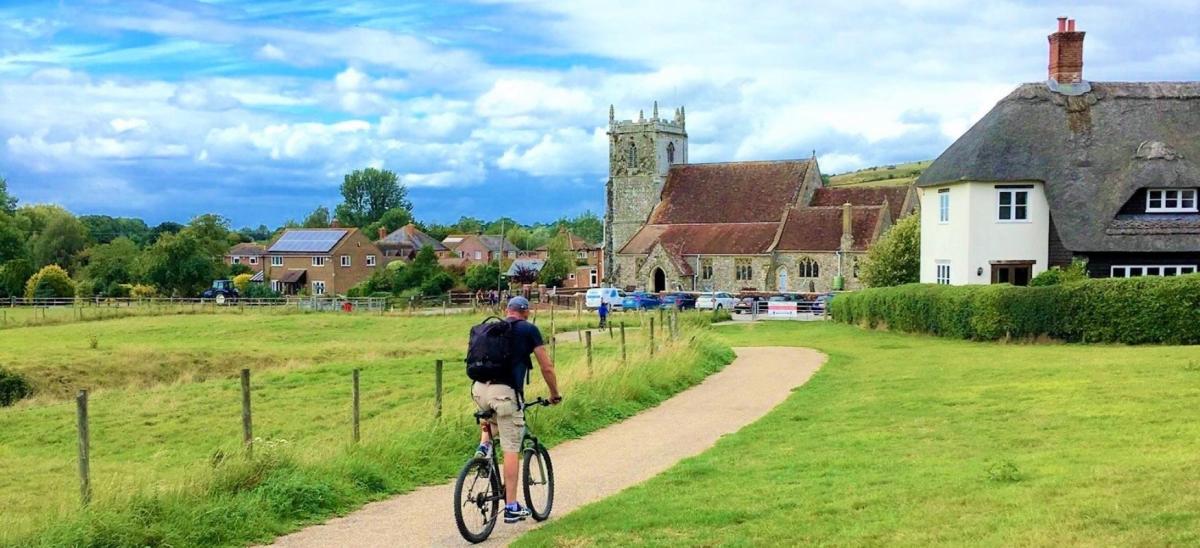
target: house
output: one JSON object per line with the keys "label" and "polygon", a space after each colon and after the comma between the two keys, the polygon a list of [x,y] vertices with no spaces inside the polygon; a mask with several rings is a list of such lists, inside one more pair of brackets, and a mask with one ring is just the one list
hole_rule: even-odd
{"label": "house", "polygon": [[466,266],[494,261],[502,256],[510,260],[516,258],[519,250],[517,246],[500,235],[468,234],[464,235],[450,235],[443,239],[442,243],[448,248],[450,257],[457,257],[463,260]]}
{"label": "house", "polygon": [[1048,267],[1069,265],[1073,259],[1086,260],[1090,277],[1170,276],[1195,272],[1200,265],[1200,215],[1197,208],[1200,176],[1200,82],[1090,82],[1082,79],[1084,32],[1075,30],[1075,21],[1059,18],[1057,31],[1049,35],[1049,72],[1047,82],[1021,84],[943,153],[917,180],[921,203],[921,282],[957,284],[1009,283],[1022,286]]}
{"label": "house", "polygon": [[379,238],[375,243],[382,253],[383,257],[390,259],[395,258],[408,261],[412,260],[421,249],[427,246],[432,248],[439,258],[447,257],[450,250],[442,242],[420,230],[414,224],[410,223],[388,234],[385,228],[379,228]]}
{"label": "house", "polygon": [[858,287],[858,264],[871,244],[899,218],[916,208],[916,194],[909,186],[842,189],[824,187],[816,157],[803,160],[761,161],[688,164],[684,108],[676,110],[673,120],[659,119],[657,103],[649,120],[639,113],[638,121],[617,121],[610,107],[610,177],[607,185],[606,240],[604,246],[606,283],[627,289],[666,290],[700,290],[819,291]]}
{"label": "house", "polygon": [[224,257],[224,261],[226,265],[231,265],[238,264],[247,265],[253,272],[261,272],[263,267],[264,257],[266,253],[266,248],[261,245],[253,243],[240,243],[231,247]]}
{"label": "house", "polygon": [[272,289],[285,294],[297,294],[305,291],[314,296],[345,294],[350,288],[367,279],[379,268],[383,268],[382,253],[360,230],[333,227],[326,229],[288,229],[266,250],[270,260],[266,270],[266,276],[271,282]]}
{"label": "house", "polygon": [[[575,262],[575,269],[564,282],[564,287],[571,288],[584,288],[599,287],[599,283],[603,278],[603,247],[597,244],[593,244],[574,234],[564,227],[560,230],[558,237],[563,238],[566,243],[567,248]],[[530,256],[544,261],[549,257],[549,244],[537,247]]]}

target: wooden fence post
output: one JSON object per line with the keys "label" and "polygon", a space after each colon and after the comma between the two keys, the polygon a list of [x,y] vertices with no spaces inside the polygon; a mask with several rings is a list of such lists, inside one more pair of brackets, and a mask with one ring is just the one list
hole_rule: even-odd
{"label": "wooden fence post", "polygon": [[589,377],[591,377],[593,373],[593,365],[592,342],[592,332],[588,331],[586,334],[586,352],[588,372]]}
{"label": "wooden fence post", "polygon": [[621,356],[622,362],[624,365],[627,361],[625,327],[625,323],[622,321],[620,325],[620,334]]}
{"label": "wooden fence post", "polygon": [[79,391],[77,395],[78,447],[78,463],[80,479],[80,492],[82,505],[86,506],[90,504],[92,496],[90,481],[90,437],[88,411],[88,393],[86,389]]}
{"label": "wooden fence post", "polygon": [[649,319],[649,327],[650,355],[653,356],[655,352],[655,320],[652,315]]}
{"label": "wooden fence post", "polygon": [[253,447],[252,422],[251,409],[250,386],[250,369],[241,369],[242,408],[243,443],[248,453],[252,453]]}
{"label": "wooden fence post", "polygon": [[352,408],[353,440],[356,444],[360,439],[360,370],[356,368],[352,372]]}
{"label": "wooden fence post", "polygon": [[435,417],[440,418],[442,414],[443,382],[443,360],[436,360],[435,387]]}

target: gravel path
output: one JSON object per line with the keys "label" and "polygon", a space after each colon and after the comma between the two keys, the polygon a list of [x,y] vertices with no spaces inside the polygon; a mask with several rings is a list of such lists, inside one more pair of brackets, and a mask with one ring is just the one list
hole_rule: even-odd
{"label": "gravel path", "polygon": [[[655,476],[681,459],[699,454],[713,445],[721,435],[732,433],[761,417],[785,399],[795,387],[804,384],[826,359],[823,353],[803,348],[758,347],[736,349],[737,357],[733,363],[696,386],[625,421],[550,449],[556,475],[556,496],[551,521],[583,505],[611,495]],[[458,533],[453,519],[453,483],[427,487],[384,501],[372,503],[355,512],[277,539],[276,547],[330,547],[463,546],[467,544]],[[530,520],[516,525],[498,523],[487,545],[505,545],[536,524]],[[537,412],[554,412],[551,407]]]}

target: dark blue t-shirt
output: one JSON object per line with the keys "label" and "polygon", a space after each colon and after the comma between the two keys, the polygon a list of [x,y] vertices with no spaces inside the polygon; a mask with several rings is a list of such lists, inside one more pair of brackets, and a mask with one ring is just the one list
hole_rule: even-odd
{"label": "dark blue t-shirt", "polygon": [[531,355],[537,347],[543,346],[544,342],[539,329],[531,323],[523,320],[508,320],[512,325],[512,334],[513,366],[511,382],[503,383],[512,387],[519,394],[523,394],[523,388],[527,375],[532,368],[532,360]]}

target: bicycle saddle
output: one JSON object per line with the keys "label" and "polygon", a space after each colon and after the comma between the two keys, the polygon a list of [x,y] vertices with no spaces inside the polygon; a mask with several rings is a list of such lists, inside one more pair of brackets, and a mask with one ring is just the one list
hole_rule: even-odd
{"label": "bicycle saddle", "polygon": [[491,418],[495,415],[495,411],[490,409],[483,411],[478,411],[474,413],[474,416],[477,420],[477,422],[481,420],[486,420]]}

